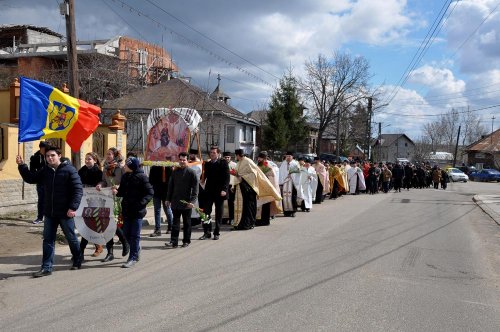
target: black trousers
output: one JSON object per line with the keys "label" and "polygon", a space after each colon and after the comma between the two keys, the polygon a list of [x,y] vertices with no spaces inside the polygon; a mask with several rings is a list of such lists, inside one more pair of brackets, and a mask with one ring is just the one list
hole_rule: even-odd
{"label": "black trousers", "polygon": [[[118,237],[123,246],[127,244],[128,243],[121,228],[117,228],[115,233]],[[112,238],[106,245],[107,251],[112,253],[113,252],[114,242]]]}
{"label": "black trousers", "polygon": [[317,204],[321,204],[323,201],[323,186],[318,177],[318,183],[317,187],[315,200],[314,203]]}
{"label": "black trousers", "polygon": [[336,199],[339,195],[339,183],[335,178],[334,180],[332,190],[330,198]]}
{"label": "black trousers", "polygon": [[239,185],[241,190],[243,202],[241,219],[236,229],[242,230],[246,230],[254,228],[256,219],[257,201],[257,196],[254,190],[243,179]]}
{"label": "black trousers", "polygon": [[182,243],[191,243],[191,217],[192,209],[172,209],[173,217],[173,221],[171,235],[171,241],[174,245],[178,244],[180,229],[180,221],[181,215],[183,222],[183,236]]}
{"label": "black trousers", "polygon": [[232,188],[231,184],[229,187],[228,194],[228,208],[229,220],[234,220],[234,210],[235,194],[232,189]]}
{"label": "black trousers", "polygon": [[271,202],[265,204],[263,204],[261,210],[261,218],[255,222],[255,226],[266,226],[270,225],[270,212]]}
{"label": "black trousers", "polygon": [[[212,212],[212,206],[215,205],[215,222],[214,235],[220,235],[220,226],[222,222],[223,209],[224,197],[220,197],[220,193],[216,194],[213,194],[206,192],[204,211],[209,217]],[[203,223],[204,234],[210,237],[212,230],[212,223],[208,224]]]}

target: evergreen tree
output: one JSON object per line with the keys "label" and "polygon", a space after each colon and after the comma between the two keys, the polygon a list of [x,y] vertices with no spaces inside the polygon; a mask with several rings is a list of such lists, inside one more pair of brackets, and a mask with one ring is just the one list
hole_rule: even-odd
{"label": "evergreen tree", "polygon": [[280,84],[271,97],[267,119],[263,127],[263,146],[272,151],[283,151],[292,147],[298,142],[302,141],[307,137],[308,131],[306,124],[306,119],[303,113],[303,107],[299,100],[297,84],[295,77],[290,72],[280,80]]}

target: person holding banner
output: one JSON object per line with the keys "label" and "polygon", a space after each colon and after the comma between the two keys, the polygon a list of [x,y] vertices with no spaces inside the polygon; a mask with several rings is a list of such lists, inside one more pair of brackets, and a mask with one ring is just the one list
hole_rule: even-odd
{"label": "person holding banner", "polygon": [[127,262],[122,265],[122,268],[131,268],[139,261],[140,249],[140,234],[142,226],[142,220],[147,213],[146,206],[153,197],[153,188],[143,170],[138,159],[134,157],[128,157],[125,163],[124,172],[119,188],[113,188],[113,192],[118,197],[124,198],[121,203],[124,222],[123,225],[125,236],[130,246],[130,252]]}
{"label": "person holding banner", "polygon": [[[95,187],[99,192],[102,187],[110,187],[113,189],[117,189],[120,184],[122,176],[124,172],[122,163],[123,159],[120,151],[114,147],[107,150],[103,168],[103,174],[102,181]],[[117,226],[116,230],[116,234],[123,246],[122,257],[126,256],[129,252],[130,248],[121,228]],[[104,262],[108,262],[114,260],[114,240],[112,239],[106,244],[107,254],[103,261]]]}
{"label": "person holding banner", "polygon": [[19,172],[25,182],[32,184],[41,183],[45,192],[44,209],[43,254],[41,269],[33,274],[34,278],[47,276],[52,274],[53,266],[55,243],[58,226],[61,226],[70,248],[72,256],[73,264],[70,270],[76,270],[81,268],[82,257],[80,253],[80,246],[75,231],[74,217],[79,206],[83,195],[83,189],[81,180],[76,170],[68,160],[61,160],[61,153],[59,149],[54,147],[46,147],[46,157],[47,165],[35,173],[30,171],[19,154],[16,158]]}
{"label": "person holding banner", "polygon": [[[103,173],[100,167],[101,166],[99,158],[96,153],[90,152],[85,155],[85,165],[81,167],[78,173],[81,179],[82,183],[84,187],[94,187],[101,181]],[[82,261],[84,258],[84,252],[88,242],[83,236],[80,243],[80,248],[82,257]],[[90,256],[94,257],[98,257],[102,253],[103,249],[102,245],[95,244],[95,252]]]}

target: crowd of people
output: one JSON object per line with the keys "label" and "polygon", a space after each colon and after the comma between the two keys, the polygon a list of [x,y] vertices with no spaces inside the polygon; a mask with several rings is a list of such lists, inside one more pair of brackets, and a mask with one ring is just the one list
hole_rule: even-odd
{"label": "crowd of people", "polygon": [[[320,204],[326,199],[336,199],[342,195],[373,194],[430,187],[446,189],[448,174],[437,166],[413,164],[356,162],[330,163],[315,159],[302,158],[294,159],[293,152],[287,152],[280,164],[271,161],[266,152],[260,152],[255,163],[240,148],[234,152],[235,162],[230,152],[222,153],[216,145],[210,148],[208,161],[200,161],[197,149],[179,153],[176,163],[170,162],[170,156],[165,162],[150,167],[148,177],[136,155],[129,153],[125,159],[117,148],[107,150],[102,166],[97,154],[90,152],[85,155],[85,164],[78,172],[66,158],[62,158],[60,150],[41,142],[39,151],[31,158],[29,169],[20,155],[16,160],[23,181],[37,185],[39,207],[35,223],[44,222],[42,264],[40,270],[34,273],[33,277],[42,277],[52,274],[57,227],[61,227],[69,244],[72,256],[72,270],[80,269],[84,260],[84,253],[89,241],[83,237],[79,243],[75,230],[74,217],[82,199],[84,186],[100,191],[104,187],[110,188],[120,206],[116,234],[122,247],[122,257],[129,255],[122,268],[131,268],[140,260],[142,220],[145,216],[148,203],[153,200],[155,227],[150,237],[162,236],[162,210],[165,215],[167,227],[165,234],[170,234],[170,239],[164,244],[167,249],[184,248],[190,246],[192,226],[203,225],[203,234],[198,240],[219,240],[221,225],[229,225],[235,230],[250,230],[257,226],[269,226],[276,216],[295,217],[297,211],[310,212],[315,204]],[[106,246],[106,255],[102,262],[114,261],[114,239],[110,239]],[[98,257],[105,249],[96,243],[92,257]],[[182,245],[179,238],[182,227]]]}

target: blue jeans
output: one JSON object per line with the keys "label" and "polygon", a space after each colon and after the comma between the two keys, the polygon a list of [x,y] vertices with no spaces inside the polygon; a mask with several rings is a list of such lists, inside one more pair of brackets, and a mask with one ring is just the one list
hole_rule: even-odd
{"label": "blue jeans", "polygon": [[138,259],[140,247],[140,235],[142,227],[142,218],[130,218],[124,217],[124,221],[123,228],[124,234],[130,246],[130,251],[128,261],[133,260],[137,261]]}
{"label": "blue jeans", "polygon": [[44,204],[44,185],[39,183],[37,183],[36,186],[38,200],[37,203],[37,219],[39,220],[43,220]]}
{"label": "blue jeans", "polygon": [[73,218],[62,217],[60,218],[45,216],[43,235],[43,251],[42,268],[43,270],[52,271],[54,258],[56,234],[58,226],[60,225],[68,242],[73,258],[73,265],[77,266],[81,265],[80,245],[75,232],[75,224]]}
{"label": "blue jeans", "polygon": [[170,229],[172,226],[173,216],[171,208],[166,206],[165,201],[166,200],[163,200],[159,197],[153,197],[154,214],[155,222],[155,231],[156,231],[160,230],[161,220],[161,210],[162,206],[167,218],[167,222]]}

